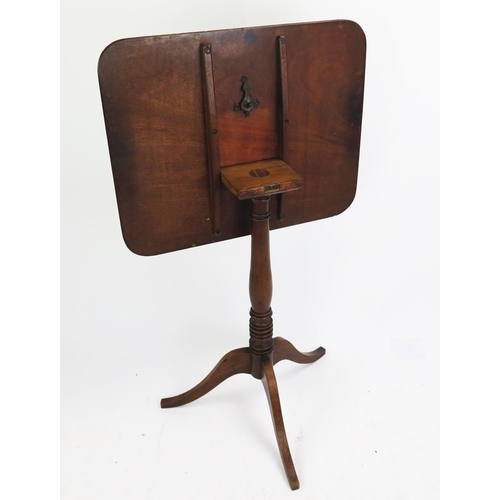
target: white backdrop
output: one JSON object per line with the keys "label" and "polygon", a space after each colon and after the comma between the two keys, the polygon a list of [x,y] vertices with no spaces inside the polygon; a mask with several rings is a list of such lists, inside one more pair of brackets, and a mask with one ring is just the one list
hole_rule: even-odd
{"label": "white backdrop", "polygon": [[273,306],[276,335],[283,335],[304,351],[324,345],[328,355],[309,367],[282,362],[276,368],[288,438],[302,488],[292,494],[305,499],[436,500],[439,494],[439,177],[438,4],[432,0],[413,2],[353,0],[336,2],[283,0],[242,2],[210,1],[64,1],[62,7],[62,137],[62,174],[61,475],[63,500],[156,499],[234,499],[287,498],[291,494],[283,471],[262,385],[249,376],[233,377],[199,401],[178,409],[160,410],[159,399],[185,391],[205,376],[225,351],[247,345],[249,237],[154,257],[139,257],[128,251],[121,237],[95,67],[100,53],[111,41],[126,37],[333,19],[352,19],[361,25],[367,37],[366,85],[358,189],[354,204],[338,217],[272,232],[271,243],[274,285]]}

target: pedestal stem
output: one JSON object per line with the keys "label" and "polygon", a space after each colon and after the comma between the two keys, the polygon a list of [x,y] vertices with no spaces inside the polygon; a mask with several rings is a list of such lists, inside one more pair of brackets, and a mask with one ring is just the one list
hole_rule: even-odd
{"label": "pedestal stem", "polygon": [[250,318],[250,347],[233,350],[224,356],[206,378],[192,389],[178,396],[162,399],[161,408],[169,408],[189,403],[203,396],[229,377],[242,373],[250,373],[253,377],[262,380],[268,399],[278,445],[287,478],[292,490],[299,489],[299,482],[292,459],[286,434],[277,384],[273,366],[277,362],[287,359],[300,363],[311,363],[322,357],[326,351],[321,347],[310,353],[301,353],[289,342],[280,337],[273,339],[273,326],[271,306],[272,290],[272,278],[270,260],[269,235],[270,196],[252,199],[251,216],[252,220],[250,282],[249,286],[251,303]]}
{"label": "pedestal stem", "polygon": [[250,316],[250,348],[255,359],[252,370],[252,375],[257,378],[262,378],[260,363],[260,358],[266,355],[272,358],[273,344],[273,326],[271,305],[272,293],[272,277],[270,259],[269,232],[270,202],[270,196],[252,199],[251,212],[252,223],[251,244],[251,259],[249,288],[251,305]]}

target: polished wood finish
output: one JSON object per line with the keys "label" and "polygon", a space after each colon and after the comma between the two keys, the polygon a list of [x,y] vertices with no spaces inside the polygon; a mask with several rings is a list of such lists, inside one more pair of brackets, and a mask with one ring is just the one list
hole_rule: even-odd
{"label": "polished wood finish", "polygon": [[[235,349],[224,355],[214,368],[201,382],[191,389],[175,397],[163,398],[160,403],[161,408],[169,408],[181,406],[192,402],[202,397],[215,388],[226,379],[238,374],[251,374],[252,366],[256,359],[259,364],[261,359],[252,355],[252,350],[248,347]],[[315,362],[319,359],[327,352],[322,346],[310,353],[304,353],[299,351],[288,341],[278,336],[274,340],[274,347],[268,358],[272,360],[273,366],[282,360],[287,360],[297,363],[306,364]],[[262,367],[260,367],[260,372],[262,375]]]}
{"label": "polished wood finish", "polygon": [[272,294],[272,275],[270,257],[269,230],[270,206],[270,196],[262,198],[253,199],[251,207],[252,230],[251,237],[251,256],[249,286],[249,293],[251,305],[249,326],[250,336],[249,346],[254,357],[252,368],[252,375],[259,380],[262,376],[260,360],[262,356],[271,355],[273,348],[273,324],[271,304]]}
{"label": "polished wood finish", "polygon": [[279,450],[285,470],[291,489],[295,490],[299,488],[299,480],[293,462],[291,455],[284,425],[277,383],[272,363],[268,357],[263,357],[261,361],[262,373],[262,380],[268,400],[271,411],[272,418]]}
{"label": "polished wood finish", "polygon": [[180,406],[192,402],[201,397],[209,392],[225,380],[230,377],[237,374],[245,373],[249,374],[251,371],[251,364],[252,360],[249,348],[240,348],[229,352],[225,355],[208,375],[200,383],[190,390],[177,396],[168,398],[163,398],[160,404],[162,408],[168,408]]}
{"label": "polished wood finish", "polygon": [[281,107],[280,120],[281,140],[279,145],[280,157],[285,161],[287,161],[288,140],[289,122],[290,124],[289,115],[289,97],[288,76],[287,61],[286,40],[286,36],[279,36],[277,40],[278,44],[279,58],[280,62],[279,69],[280,95],[281,99],[280,100]]}
{"label": "polished wood finish", "polygon": [[[145,37],[120,40],[109,45],[100,56],[98,73],[123,239],[131,251],[141,255],[153,255],[248,235],[251,229],[247,206],[225,190],[220,190],[220,233],[216,234],[210,181],[215,185],[218,179],[210,178],[209,162],[215,153],[210,143],[212,138],[218,140],[220,168],[279,157],[304,179],[303,189],[271,198],[271,230],[338,215],[353,202],[356,191],[363,97],[365,60],[365,37],[360,27],[352,21],[321,22]],[[207,114],[205,81],[208,68],[201,47],[210,47],[213,79],[213,94],[217,119],[217,134],[207,140]],[[232,108],[242,100],[241,79],[247,75],[253,99],[259,99],[259,106],[247,117]],[[280,215],[279,198],[283,199],[286,207]]]}
{"label": "polished wood finish", "polygon": [[202,74],[203,78],[204,102],[205,110],[205,132],[207,148],[207,157],[209,174],[210,204],[210,209],[212,226],[212,230],[215,235],[221,234],[220,193],[221,188],[220,171],[220,153],[218,135],[218,124],[215,97],[215,90],[213,72],[211,45],[201,45],[201,57],[203,70]]}
{"label": "polished wood finish", "polygon": [[[280,64],[279,78],[281,94],[281,105],[280,126],[281,134],[279,148],[281,159],[286,162],[288,161],[290,119],[289,121],[289,100],[287,59],[286,42],[286,36],[279,36],[277,40]],[[283,221],[286,217],[286,197],[281,194],[277,199],[278,205],[278,220]]]}
{"label": "polished wood finish", "polygon": [[287,479],[292,490],[298,489],[300,485],[291,454],[285,429],[277,383],[273,365],[280,361],[287,359],[299,363],[311,363],[322,357],[326,351],[321,347],[312,353],[301,353],[289,342],[279,337],[275,341],[275,348],[267,355],[261,356],[257,355],[248,347],[233,350],[224,356],[205,379],[193,388],[180,395],[161,400],[161,408],[172,408],[193,402],[208,393],[222,382],[231,376],[242,373],[249,373],[254,369],[253,365],[258,364],[258,368],[253,371],[259,372],[267,396],[278,446]]}
{"label": "polished wood finish", "polygon": [[241,165],[223,168],[221,172],[221,178],[222,182],[239,200],[243,200],[300,189],[303,185],[303,179],[281,159],[269,159],[257,162],[253,162]]}
{"label": "polished wood finish", "polygon": [[269,225],[271,196],[252,199],[250,216],[252,221],[251,242],[251,259],[249,285],[249,291],[251,306],[249,328],[250,334],[249,347],[233,350],[224,356],[204,380],[193,388],[180,395],[162,399],[160,404],[162,408],[169,408],[189,403],[203,396],[229,377],[242,373],[250,374],[255,378],[262,380],[269,404],[279,450],[287,478],[292,490],[299,489],[299,480],[293,463],[284,425],[277,383],[273,367],[274,364],[286,359],[299,363],[312,363],[321,358],[326,352],[324,348],[320,347],[311,353],[301,353],[288,341],[280,337],[273,339],[273,324],[271,304],[272,296],[272,275],[270,258]]}
{"label": "polished wood finish", "polygon": [[290,487],[294,490],[300,487],[286,435],[274,364],[286,360],[301,363],[314,363],[326,353],[323,347],[304,354],[282,337],[273,338],[272,283],[269,242],[270,230],[337,215],[352,203],[356,190],[364,84],[365,38],[360,26],[350,21],[323,22],[159,36],[120,40],[107,47],[100,56],[98,72],[110,154],[123,238],[131,251],[141,255],[154,255],[251,234],[249,346],[228,352],[199,384],[180,395],[161,399],[161,408],[170,408],[196,401],[231,376],[246,373],[262,381],[268,400],[280,454]]}
{"label": "polished wood finish", "polygon": [[304,353],[299,351],[287,340],[281,337],[277,337],[274,340],[273,361],[274,365],[283,360],[289,360],[296,363],[305,364],[311,363],[316,361],[326,354],[326,351],[322,346],[311,352]]}

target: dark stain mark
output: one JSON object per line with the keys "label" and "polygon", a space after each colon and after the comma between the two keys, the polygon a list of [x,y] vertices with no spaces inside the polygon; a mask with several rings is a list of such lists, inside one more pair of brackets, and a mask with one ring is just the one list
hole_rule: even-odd
{"label": "dark stain mark", "polygon": [[247,44],[252,45],[256,43],[257,41],[257,36],[254,31],[248,30],[245,34],[245,42],[246,40]]}

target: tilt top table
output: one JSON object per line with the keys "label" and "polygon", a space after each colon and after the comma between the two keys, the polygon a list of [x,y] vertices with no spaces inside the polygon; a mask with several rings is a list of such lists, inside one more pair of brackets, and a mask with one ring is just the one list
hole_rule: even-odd
{"label": "tilt top table", "polygon": [[245,372],[262,381],[267,395],[283,465],[292,490],[300,486],[289,449],[273,365],[286,359],[299,363],[313,363],[326,353],[322,346],[310,353],[300,353],[287,339],[273,337],[272,284],[269,243],[270,231],[340,214],[352,203],[356,190],[362,115],[366,43],[362,29],[354,22],[344,20],[122,39],[109,45],[100,56],[98,72],[113,175],[123,237],[130,250],[140,255],[156,255],[251,234],[250,295],[250,345],[227,353],[204,380],[183,394],[161,400],[162,409],[183,405],[201,397],[232,375]]}

